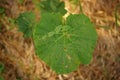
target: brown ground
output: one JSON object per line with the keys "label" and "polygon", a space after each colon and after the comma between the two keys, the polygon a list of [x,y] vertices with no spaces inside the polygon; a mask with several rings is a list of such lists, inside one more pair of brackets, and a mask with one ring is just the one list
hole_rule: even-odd
{"label": "brown ground", "polygon": [[[80,65],[80,67],[75,71],[69,74],[62,75],[58,75],[54,72],[43,62],[35,55],[33,43],[31,39],[24,39],[22,33],[17,31],[14,24],[10,24],[8,20],[8,17],[2,18],[4,17],[0,17],[0,22],[2,25],[2,30],[0,33],[0,61],[4,63],[5,67],[5,71],[1,74],[0,75],[4,76],[5,80],[120,80],[120,35],[119,28],[116,30],[115,24],[114,11],[117,4],[120,4],[120,0],[81,0],[83,8],[83,12],[90,17],[91,21],[96,25],[96,29],[98,33],[98,40],[97,44],[91,64],[87,65]],[[14,18],[14,17],[18,16],[19,12],[33,9],[34,5],[31,8],[32,3],[28,2],[24,3],[26,5],[21,6],[15,3],[16,0],[12,0],[14,1],[12,3],[11,0],[0,0],[0,8],[1,6],[5,8],[6,8],[6,12],[7,16]],[[72,8],[73,6],[66,0],[65,1],[67,5],[67,9],[72,13],[79,13],[79,9],[77,6],[76,9]],[[109,29],[105,29],[99,26],[109,26]],[[11,27],[9,26],[14,26],[13,29],[8,29]]]}

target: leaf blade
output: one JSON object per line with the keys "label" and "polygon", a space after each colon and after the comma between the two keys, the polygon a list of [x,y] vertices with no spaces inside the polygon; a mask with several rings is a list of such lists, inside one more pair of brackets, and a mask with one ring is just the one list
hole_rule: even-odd
{"label": "leaf blade", "polygon": [[[44,61],[54,70],[59,74],[64,73],[69,73],[77,69],[80,63],[86,64],[90,62],[92,57],[92,53],[95,47],[96,42],[97,38],[97,35],[93,25],[91,23],[89,19],[84,15],[70,15],[67,19],[65,24],[62,23],[62,15],[60,19],[60,15],[56,14],[53,14],[50,13],[46,14],[42,14],[45,15],[41,17],[41,21],[40,22],[35,29],[33,38],[34,40],[36,52],[37,55]],[[89,30],[93,32],[92,33],[90,32],[89,31]],[[50,36],[47,35],[51,34],[50,35]],[[88,42],[89,40],[89,44]],[[86,47],[87,45],[87,49]],[[93,37],[94,36],[96,37]]]}

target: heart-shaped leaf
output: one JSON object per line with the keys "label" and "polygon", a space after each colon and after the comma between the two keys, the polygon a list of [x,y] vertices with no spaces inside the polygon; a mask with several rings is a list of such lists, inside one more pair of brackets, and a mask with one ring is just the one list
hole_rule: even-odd
{"label": "heart-shaped leaf", "polygon": [[63,21],[62,16],[59,14],[54,14],[46,13],[41,16],[41,20],[39,24],[34,28],[34,33],[33,37],[36,51],[37,55],[44,61],[54,70],[58,73],[68,73],[74,71],[78,67],[80,63],[85,64],[86,64],[90,63],[92,56],[92,54],[96,45],[97,38],[97,34],[95,29],[93,25],[90,21],[88,17],[87,17],[83,14],[70,15],[63,24]]}

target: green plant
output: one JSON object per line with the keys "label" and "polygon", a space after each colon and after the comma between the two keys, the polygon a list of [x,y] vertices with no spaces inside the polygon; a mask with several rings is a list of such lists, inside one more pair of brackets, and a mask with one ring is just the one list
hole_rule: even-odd
{"label": "green plant", "polygon": [[[57,0],[46,0],[42,2],[41,1],[40,7],[41,9],[41,3],[43,7],[42,7],[41,11],[42,10],[40,21],[37,23],[35,21],[35,17],[33,17],[34,13],[28,12],[22,13],[16,20],[19,30],[23,32],[25,37],[31,37],[33,38],[36,54],[52,68],[55,72],[59,74],[68,73],[74,71],[79,65],[80,64],[86,64],[90,63],[92,56],[92,54],[96,45],[97,38],[97,34],[93,24],[91,23],[89,18],[83,14],[74,14],[69,15],[66,19],[64,18],[63,17],[64,10],[65,10],[63,5],[64,5],[63,1],[62,3]],[[61,4],[60,8],[57,9],[58,4],[59,5]]]}
{"label": "green plant", "polygon": [[[68,16],[66,20],[67,21],[62,22],[63,20],[61,15],[59,14],[55,14],[47,13],[42,15],[40,23],[34,28],[33,36],[34,44],[35,42],[35,47],[37,55],[49,65],[54,70],[58,72],[56,73],[68,73],[75,70],[79,65],[81,63],[86,64],[90,62],[92,57],[93,50],[94,50],[97,38],[97,35],[93,25],[90,21],[88,17],[87,18],[84,14],[72,15]],[[49,23],[49,27],[48,25]]]}
{"label": "green plant", "polygon": [[63,1],[57,0],[41,0],[40,5],[39,3],[40,9],[43,14],[47,12],[56,13],[61,13],[63,15],[67,12],[64,8],[65,6]]}
{"label": "green plant", "polygon": [[20,32],[21,30],[24,34],[24,38],[25,36],[27,38],[32,36],[32,32],[35,21],[35,14],[32,13],[34,12],[24,12],[26,13],[21,13],[20,16],[16,19],[16,23],[18,26]]}

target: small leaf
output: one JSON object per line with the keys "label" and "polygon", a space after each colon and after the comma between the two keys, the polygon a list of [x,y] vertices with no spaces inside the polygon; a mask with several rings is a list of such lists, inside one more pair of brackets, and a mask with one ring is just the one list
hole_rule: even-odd
{"label": "small leaf", "polygon": [[18,24],[19,31],[23,32],[24,33],[24,37],[31,37],[32,35],[32,29],[35,24],[35,15],[31,12],[27,12],[20,14],[20,15],[16,20],[17,26]]}
{"label": "small leaf", "polygon": [[65,9],[65,5],[63,1],[62,2],[59,0],[41,0],[40,5],[39,3],[41,10],[41,12],[46,13],[44,12],[49,13],[47,12],[54,13],[61,13],[63,16],[67,11]]}
{"label": "small leaf", "polygon": [[[46,13],[41,16],[41,20],[39,24],[34,28],[34,33],[33,38],[35,46],[36,52],[37,55],[44,61],[54,70],[58,73],[68,73],[73,71],[77,69],[80,63],[85,64],[86,64],[90,63],[92,56],[92,54],[96,45],[97,38],[97,34],[95,29],[93,25],[90,21],[89,18],[82,14],[76,15],[70,15],[67,19],[64,25],[62,22],[62,15],[58,14],[54,14]],[[52,32],[55,32],[51,34],[53,35],[48,37],[48,34]],[[41,39],[45,36],[47,36],[43,39]]]}

